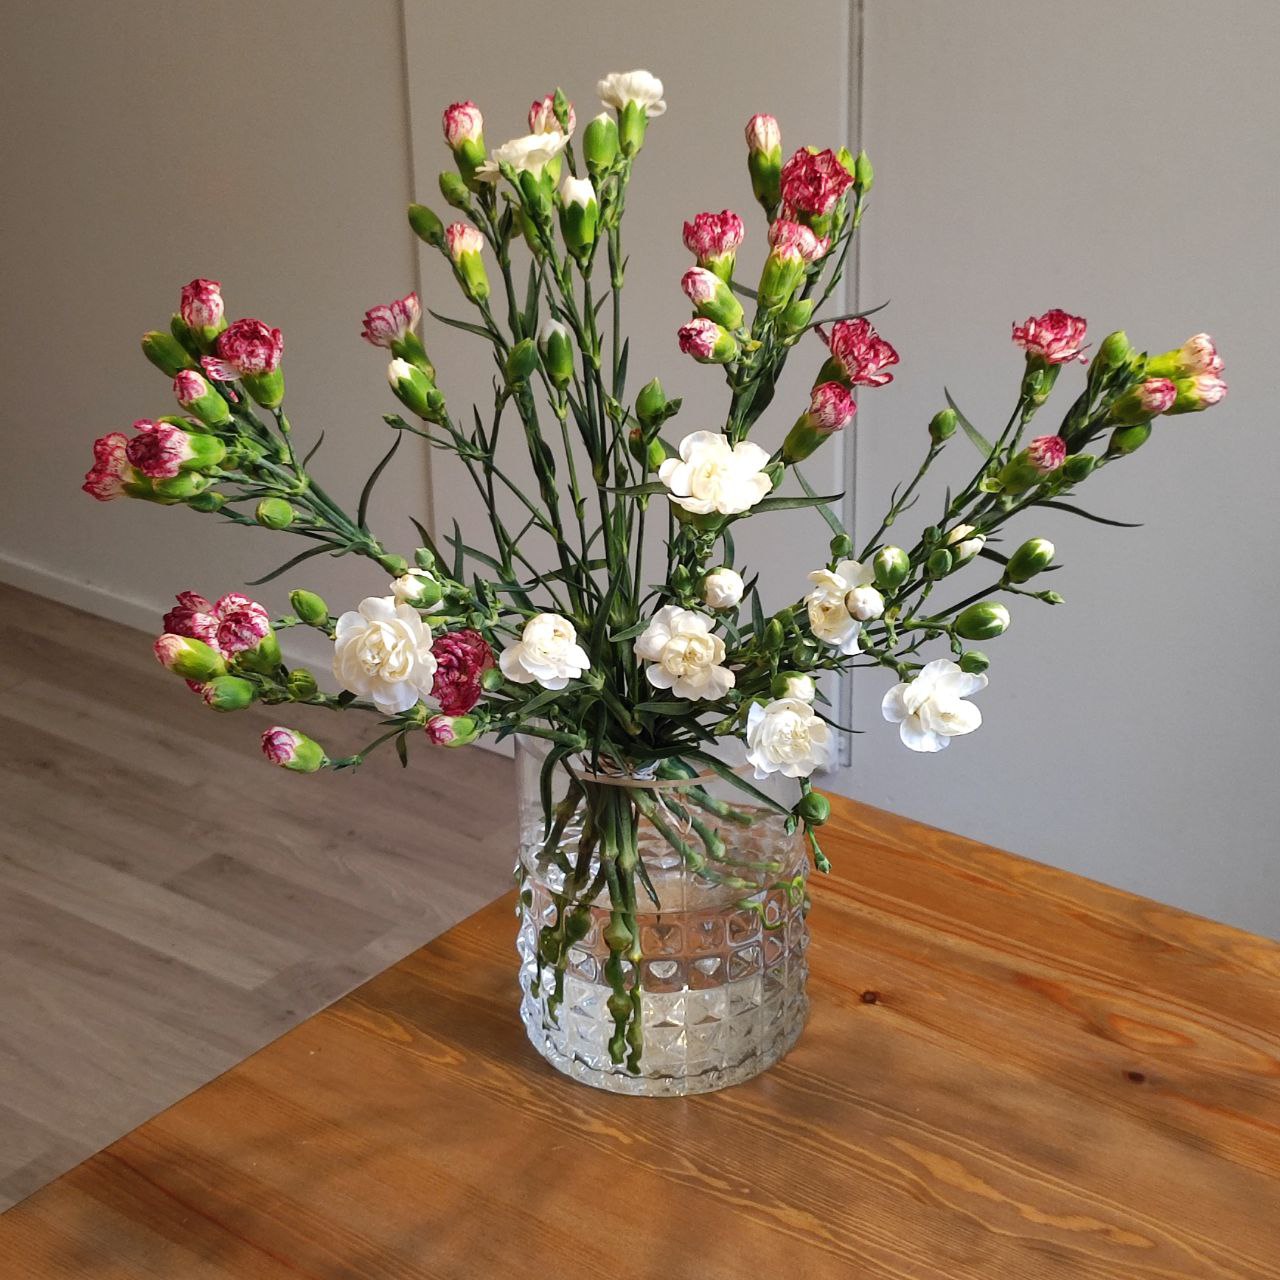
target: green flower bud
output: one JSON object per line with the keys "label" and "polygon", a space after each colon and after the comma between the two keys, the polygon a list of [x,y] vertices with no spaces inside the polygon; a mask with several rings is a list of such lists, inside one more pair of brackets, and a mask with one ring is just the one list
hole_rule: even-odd
{"label": "green flower bud", "polygon": [[770,690],[773,697],[777,699],[789,698],[809,702],[814,700],[816,692],[815,682],[811,676],[802,671],[780,671],[772,680]]}
{"label": "green flower bud", "polygon": [[516,386],[527,381],[537,366],[539,356],[533,339],[525,338],[514,345],[509,352],[504,365],[504,376],[508,386]]}
{"label": "green flower bud", "polygon": [[437,565],[437,560],[434,554],[427,548],[420,547],[414,551],[414,562],[416,566],[425,570],[430,571],[434,570]]}
{"label": "green flower bud", "polygon": [[272,410],[277,408],[283,403],[285,388],[283,369],[277,369],[259,374],[244,374],[241,379],[242,384],[252,399],[262,408]]}
{"label": "green flower bud", "polygon": [[497,666],[486,669],[481,676],[481,687],[487,692],[495,692],[502,688],[506,678]]}
{"label": "green flower bud", "polygon": [[637,154],[643,145],[647,128],[648,116],[646,108],[637,101],[627,101],[619,112],[618,133],[621,153],[629,158]]}
{"label": "green flower bud", "polygon": [[296,702],[306,702],[315,697],[320,691],[320,687],[316,682],[316,678],[304,667],[295,667],[289,674],[288,688],[290,697]]}
{"label": "green flower bud", "polygon": [[228,712],[241,710],[249,706],[256,698],[256,688],[251,682],[240,677],[231,675],[216,676],[204,685],[201,691],[201,696],[206,706],[220,712]]}
{"label": "green flower bud", "polygon": [[893,591],[906,580],[910,572],[910,561],[908,555],[902,548],[890,545],[882,548],[874,555],[872,562],[876,585],[886,591]]}
{"label": "green flower bud", "polygon": [[951,572],[953,565],[953,555],[946,547],[938,547],[930,554],[926,562],[926,569],[929,575],[936,579],[944,577]]}
{"label": "green flower bud", "polygon": [[1107,453],[1111,456],[1125,456],[1134,452],[1148,441],[1152,431],[1151,422],[1147,422],[1128,426],[1120,427],[1113,431],[1108,444]]}
{"label": "green flower bud", "polygon": [[853,550],[852,541],[847,533],[839,533],[832,537],[829,546],[831,555],[834,560],[848,559],[852,554]]}
{"label": "green flower bud", "polygon": [[667,451],[662,441],[656,436],[647,440],[642,429],[634,426],[628,433],[628,449],[632,456],[650,471],[657,471],[667,457]]}
{"label": "green flower bud", "polygon": [[1089,476],[1097,463],[1096,456],[1088,454],[1077,454],[1068,457],[1064,462],[1061,473],[1065,481],[1072,484],[1080,482]]}
{"label": "green flower bud", "polygon": [[784,337],[790,337],[801,334],[810,324],[816,300],[812,298],[802,299],[796,298],[791,301],[783,311],[776,322],[776,326]]}
{"label": "green flower bud", "polygon": [[602,111],[587,127],[582,137],[582,153],[586,160],[588,171],[594,179],[609,168],[618,157],[618,124],[607,111]]}
{"label": "green flower bud", "polygon": [[290,771],[308,774],[320,771],[329,761],[319,744],[296,730],[281,726],[274,726],[264,731],[261,741],[263,753],[269,761]]}
{"label": "green flower bud", "polygon": [[586,261],[596,240],[599,215],[599,210],[594,188],[588,179],[575,178],[571,175],[565,177],[561,192],[559,219],[562,236],[567,249],[580,262]]}
{"label": "green flower bud", "polygon": [[439,178],[439,185],[442,196],[450,206],[465,212],[469,210],[471,205],[470,195],[466,182],[459,175],[449,171],[443,171]]}
{"label": "green flower bud", "polygon": [[681,283],[698,316],[706,318],[727,329],[734,330],[741,328],[744,320],[744,309],[727,283],[713,272],[704,268],[695,267],[686,272]]}
{"label": "green flower bud", "polygon": [[1136,354],[1125,332],[1121,330],[1111,333],[1102,341],[1094,358],[1093,366],[1100,374],[1116,370],[1129,366]]}
{"label": "green flower bud", "polygon": [[953,624],[955,634],[965,639],[974,640],[985,640],[1001,635],[1009,626],[1010,616],[1006,607],[1002,604],[986,601],[976,603],[966,608],[958,615]]}
{"label": "green flower bud", "polygon": [[170,333],[175,339],[196,362],[205,351],[196,333],[186,324],[180,313],[174,313],[171,318],[170,325]]}
{"label": "green flower bud", "polygon": [[1011,583],[1018,584],[1024,583],[1047,568],[1052,562],[1055,552],[1054,544],[1049,540],[1037,537],[1024,542],[1011,556],[1004,570],[1004,578]]}
{"label": "green flower bud", "polygon": [[874,180],[874,169],[866,151],[862,149],[856,158],[853,172],[856,186],[863,195],[867,194],[872,188]]}
{"label": "green flower bud", "polygon": [[437,248],[444,247],[444,228],[440,219],[426,206],[412,202],[408,209],[408,221],[415,234],[427,244]]}
{"label": "green flower bud", "polygon": [[327,604],[323,598],[313,592],[297,589],[290,593],[289,600],[294,613],[305,625],[323,628],[329,623],[329,612]]}
{"label": "green flower bud", "polygon": [[187,505],[193,510],[204,513],[215,513],[225,505],[226,500],[223,495],[215,491],[208,490],[196,494],[188,500]]}
{"label": "green flower bud", "polygon": [[192,471],[184,471],[175,477],[152,481],[148,490],[141,491],[141,484],[136,486],[140,491],[134,494],[134,486],[125,486],[131,495],[145,498],[166,505],[188,502],[201,495],[207,490],[212,482],[208,476]]}
{"label": "green flower bud", "polygon": [[444,396],[421,369],[400,358],[394,358],[388,366],[388,379],[393,391],[402,404],[413,413],[429,421],[439,421],[444,407]]}
{"label": "green flower bud", "polygon": [[429,718],[424,727],[428,739],[435,745],[450,747],[461,747],[471,745],[480,736],[481,724],[475,717],[467,715],[451,716],[437,713]]}
{"label": "green flower bud", "polygon": [[569,385],[574,375],[574,346],[568,329],[560,322],[549,317],[543,322],[538,335],[538,346],[548,378],[555,387],[562,389]]}
{"label": "green flower bud", "polygon": [[1056,605],[1064,603],[1064,597],[1056,591],[1051,590],[1039,593],[1039,598],[1052,605]]}
{"label": "green flower bud", "polygon": [[645,384],[637,395],[635,406],[636,416],[644,428],[651,430],[660,426],[667,416],[666,412],[667,400],[661,382],[655,377]]}
{"label": "green flower bud", "polygon": [[281,531],[291,525],[296,515],[294,508],[284,499],[277,497],[271,497],[260,500],[255,511],[255,518],[258,524],[264,527]]}
{"label": "green flower bud", "polygon": [[802,796],[795,809],[796,814],[809,826],[819,826],[823,824],[829,819],[831,808],[830,803],[826,797],[817,792],[810,791]]}
{"label": "green flower bud", "polygon": [[936,445],[942,444],[954,435],[957,425],[957,416],[954,410],[947,408],[934,415],[929,424],[929,434],[932,442]]}
{"label": "green flower bud", "polygon": [[789,303],[797,287],[804,279],[806,268],[804,260],[796,255],[771,252],[766,257],[757,290],[759,307],[767,311],[780,311]]}
{"label": "green flower bud", "polygon": [[961,655],[958,664],[963,672],[970,674],[981,674],[987,670],[990,664],[989,659],[983,652],[976,650],[970,650]]}
{"label": "green flower bud", "polygon": [[269,631],[253,649],[243,651],[235,655],[233,663],[236,668],[251,671],[265,675],[274,674],[282,660],[278,639],[274,631]]}
{"label": "green flower bud", "polygon": [[767,651],[776,651],[780,649],[784,641],[784,631],[780,622],[776,618],[768,620],[762,638],[762,647]]}
{"label": "green flower bud", "polygon": [[171,334],[160,331],[150,331],[143,335],[141,342],[143,353],[150,362],[168,376],[173,377],[181,370],[195,368],[195,362],[190,355]]}
{"label": "green flower bud", "polygon": [[199,639],[166,633],[155,640],[154,651],[159,662],[169,670],[186,679],[202,683],[227,673],[226,663],[222,656],[210,646]]}

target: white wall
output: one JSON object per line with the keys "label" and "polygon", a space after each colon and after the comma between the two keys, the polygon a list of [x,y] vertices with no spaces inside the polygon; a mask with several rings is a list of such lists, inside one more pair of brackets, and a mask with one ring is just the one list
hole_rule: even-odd
{"label": "white wall", "polygon": [[[1280,8],[1262,3],[1077,2],[1058,20],[1014,0],[965,5],[918,0],[867,5],[863,134],[879,174],[863,252],[862,298],[893,301],[881,324],[903,355],[898,381],[863,400],[857,441],[859,526],[873,532],[889,485],[918,459],[925,425],[947,385],[977,424],[1003,423],[1014,401],[1021,360],[1008,341],[1010,322],[1058,305],[1088,317],[1095,337],[1124,326],[1138,346],[1160,351],[1205,328],[1221,341],[1231,393],[1213,412],[1161,422],[1147,447],[1080,490],[1086,508],[1145,526],[1118,531],[1062,516],[1023,523],[1021,532],[1053,538],[1066,567],[1050,581],[1068,600],[1057,608],[1021,601],[1008,634],[984,646],[993,660],[981,731],[936,757],[910,756],[877,721],[885,680],[875,672],[857,682],[857,722],[866,729],[841,788],[866,800],[1194,910],[1270,934],[1280,933],[1279,819],[1274,728],[1280,700],[1269,674],[1280,624],[1273,546],[1280,450],[1274,380],[1280,261],[1275,238],[1276,165],[1280,132]],[[977,456],[962,438],[951,445],[956,475]]]}
{"label": "white wall", "polygon": [[[1272,235],[1280,13],[1262,0],[1216,5],[1212,25],[1190,0],[1120,6],[1084,0],[1062,21],[1010,0],[961,7],[933,0],[860,5],[824,0],[788,26],[761,0],[712,13],[679,3],[542,4],[536,24],[516,5],[438,6],[395,0],[235,0],[216,9],[195,2],[41,5],[29,0],[0,15],[8,61],[0,149],[6,172],[3,428],[17,462],[0,509],[0,575],[146,626],[187,585],[215,592],[261,573],[289,553],[289,542],[138,504],[98,508],[77,491],[92,436],[168,408],[166,383],[136,355],[136,336],[167,318],[180,284],[197,273],[221,277],[235,313],[259,315],[284,328],[291,415],[302,432],[329,428],[324,477],[352,496],[385,439],[383,361],[357,338],[362,309],[411,288],[421,264],[426,304],[461,313],[440,263],[415,259],[402,214],[411,192],[438,208],[439,108],[459,96],[482,102],[492,140],[520,131],[529,100],[561,82],[588,120],[600,71],[647,64],[667,82],[670,113],[651,127],[629,215],[628,309],[634,386],[654,372],[685,399],[687,429],[717,420],[718,378],[678,355],[680,220],[703,208],[750,210],[739,129],[755,109],[779,115],[789,144],[835,145],[860,131],[879,173],[862,254],[861,301],[893,300],[881,324],[904,357],[896,383],[863,397],[856,438],[857,526],[869,533],[890,485],[914,460],[945,383],[980,422],[1006,413],[1019,372],[1007,325],[1054,304],[1087,314],[1097,336],[1121,325],[1154,349],[1208,327],[1226,349],[1231,395],[1211,416],[1167,422],[1144,452],[1089,486],[1091,506],[1147,525],[1124,532],[1056,519],[1025,529],[1055,538],[1068,567],[1053,578],[1068,604],[1018,608],[1010,635],[988,645],[994,664],[982,731],[935,758],[908,754],[876,711],[886,680],[874,671],[857,680],[854,765],[835,779],[850,794],[1263,932],[1280,933],[1280,899],[1272,872],[1277,806],[1268,728],[1280,705],[1263,675],[1277,622],[1270,534],[1277,456],[1268,319],[1279,281]],[[826,531],[809,512],[755,522],[742,550],[777,574],[779,599],[821,555]],[[392,514],[428,511],[427,460],[407,447],[378,504],[391,541],[410,547],[409,529]],[[426,336],[452,397],[484,392],[490,365],[475,343],[431,325]],[[338,600],[382,587],[367,565],[344,562],[313,575]],[[460,474],[436,459],[435,505],[480,529]],[[816,351],[782,391],[762,430],[782,433],[798,409]],[[811,468],[816,484],[855,470],[834,448]],[[756,221],[742,259],[754,271],[763,239]]]}

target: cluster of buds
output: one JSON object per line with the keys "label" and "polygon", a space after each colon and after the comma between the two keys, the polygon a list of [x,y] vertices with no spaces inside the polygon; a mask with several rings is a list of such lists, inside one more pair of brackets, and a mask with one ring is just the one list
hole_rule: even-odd
{"label": "cluster of buds", "polygon": [[805,279],[810,266],[820,261],[830,249],[830,240],[802,223],[781,218],[772,223],[769,230],[770,249],[763,266],[758,289],[759,306],[768,312],[779,312],[787,306],[796,290]]}
{"label": "cluster of buds", "polygon": [[393,357],[388,366],[388,381],[397,398],[412,412],[428,421],[439,421],[444,409],[444,396],[435,385],[435,370],[415,329],[421,317],[421,305],[415,291],[404,297],[373,307],[365,312],[362,335],[371,345],[389,350]]}
{"label": "cluster of buds", "polygon": [[157,420],[142,419],[132,424],[137,434],[130,438],[120,432],[110,433],[93,442],[94,465],[86,475],[82,489],[100,502],[126,496],[140,498],[168,505],[192,501],[207,492],[219,465],[226,456],[226,446],[220,439],[179,418],[168,417]]}

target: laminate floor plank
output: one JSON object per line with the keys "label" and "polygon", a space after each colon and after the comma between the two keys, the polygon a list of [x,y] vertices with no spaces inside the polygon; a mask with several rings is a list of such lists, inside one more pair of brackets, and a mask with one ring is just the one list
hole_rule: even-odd
{"label": "laminate floor plank", "polygon": [[508,888],[515,848],[514,771],[511,761],[486,751],[413,750],[409,770],[378,756],[350,776],[297,777],[266,766],[256,744],[263,727],[281,720],[293,721],[340,754],[369,740],[370,719],[288,707],[217,716],[155,664],[148,635],[0,584],[0,815],[0,1209],[15,1202],[441,932]]}

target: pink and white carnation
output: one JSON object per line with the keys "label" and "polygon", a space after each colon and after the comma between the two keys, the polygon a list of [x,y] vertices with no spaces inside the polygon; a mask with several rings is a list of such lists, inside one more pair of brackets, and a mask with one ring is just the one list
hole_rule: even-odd
{"label": "pink and white carnation", "polygon": [[710,319],[698,317],[681,326],[678,331],[678,342],[681,351],[700,360],[711,361],[715,359],[718,345],[727,331]]}
{"label": "pink and white carnation", "polygon": [[239,593],[226,593],[213,604],[195,592],[178,593],[176,606],[164,615],[163,626],[166,633],[200,639],[226,657],[254,649],[271,633],[270,616],[261,604]]}
{"label": "pink and white carnation", "polygon": [[457,265],[465,254],[479,254],[483,250],[485,242],[482,233],[477,229],[465,223],[458,222],[450,225],[445,231],[446,247],[451,260]]}
{"label": "pink and white carnation", "polygon": [[686,248],[695,255],[699,266],[704,266],[726,258],[731,259],[743,241],[745,230],[742,220],[737,214],[729,210],[724,210],[719,213],[704,212],[697,214],[691,222],[684,222],[683,239]]}
{"label": "pink and white carnation", "polygon": [[724,287],[723,281],[713,273],[704,268],[695,266],[686,271],[681,280],[681,288],[692,304],[697,307],[709,304],[715,301]]}
{"label": "pink and white carnation", "polygon": [[1085,319],[1055,308],[1038,317],[1030,317],[1021,325],[1012,325],[1012,340],[1031,356],[1036,356],[1053,366],[1073,361],[1088,362],[1083,346],[1087,325]]}
{"label": "pink and white carnation", "polygon": [[819,330],[844,378],[853,385],[882,386],[893,380],[893,375],[885,371],[887,367],[899,363],[899,356],[893,347],[879,335],[870,321],[865,316],[835,323],[829,337]]}
{"label": "pink and white carnation", "polygon": [[1051,473],[1060,468],[1065,460],[1068,449],[1063,438],[1056,435],[1049,435],[1035,438],[1031,441],[1026,450],[1027,461],[1037,473],[1043,475]]}
{"label": "pink and white carnation", "polygon": [[173,378],[173,390],[178,404],[185,409],[209,394],[212,389],[207,381],[196,369],[182,369]]}
{"label": "pink and white carnation", "polygon": [[466,629],[442,634],[435,639],[432,649],[437,664],[431,693],[446,716],[464,715],[476,705],[482,695],[482,681],[484,673],[496,664],[492,650],[479,631]]}
{"label": "pink and white carnation", "polygon": [[531,104],[528,116],[528,125],[531,134],[567,133],[572,136],[576,127],[576,116],[572,103],[567,104],[567,130],[562,129],[554,108],[554,95],[549,94]]}
{"label": "pink and white carnation", "polygon": [[284,347],[283,335],[279,329],[273,329],[258,319],[246,318],[234,322],[218,336],[215,346],[215,356],[203,356],[201,364],[210,376],[219,381],[230,381],[247,376],[255,376],[273,372],[279,367]]}
{"label": "pink and white carnation", "polygon": [[138,434],[128,441],[125,452],[128,460],[142,475],[152,479],[170,479],[178,475],[186,463],[194,461],[197,455],[191,434],[170,423],[142,419],[133,424]]}
{"label": "pink and white carnation", "polygon": [[196,278],[182,288],[180,298],[180,314],[183,321],[190,329],[197,331],[215,329],[223,322],[225,307],[220,291],[220,282],[204,278]]}
{"label": "pink and white carnation", "polygon": [[1179,350],[1181,370],[1188,375],[1198,375],[1203,374],[1218,375],[1223,371],[1224,363],[1211,336],[1205,332],[1190,337]]}
{"label": "pink and white carnation", "polygon": [[128,439],[122,432],[113,432],[96,439],[93,445],[94,463],[86,475],[81,489],[100,502],[107,502],[126,495],[126,483],[136,479],[136,473],[127,456]]}
{"label": "pink and white carnation", "polygon": [[789,218],[801,213],[813,217],[825,217],[833,212],[839,200],[853,182],[853,178],[830,149],[817,152],[802,147],[783,166],[781,173],[781,188],[783,205]]}
{"label": "pink and white carnation", "polygon": [[826,254],[830,247],[830,238],[817,236],[812,229],[800,223],[779,217],[770,227],[769,240],[772,255],[780,259],[811,263]]}
{"label": "pink and white carnation", "polygon": [[1165,413],[1173,405],[1177,395],[1177,390],[1172,380],[1165,378],[1149,378],[1135,388],[1138,404],[1142,411],[1153,416]]}
{"label": "pink and white carnation", "polygon": [[767,155],[781,148],[781,134],[778,122],[772,115],[757,113],[750,118],[745,129],[745,135],[749,152]]}
{"label": "pink and white carnation", "polygon": [[857,407],[851,392],[841,383],[832,381],[819,384],[812,390],[808,418],[809,425],[819,431],[830,433],[841,430],[853,420]]}
{"label": "pink and white carnation", "polygon": [[449,147],[455,150],[465,142],[475,142],[481,137],[483,129],[483,115],[474,102],[468,100],[451,104],[443,111],[442,124],[443,134]]}
{"label": "pink and white carnation", "polygon": [[393,344],[403,342],[407,336],[417,325],[421,317],[421,305],[416,291],[388,304],[381,304],[366,310],[361,336],[373,346],[390,349]]}
{"label": "pink and white carnation", "polygon": [[261,737],[261,746],[263,753],[271,763],[284,767],[293,761],[299,747],[301,736],[294,730],[281,726],[274,726],[265,730]]}

